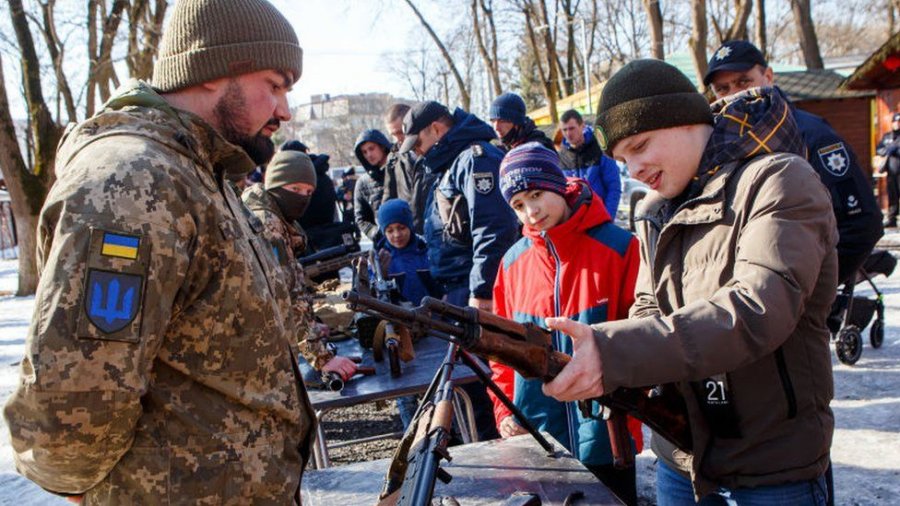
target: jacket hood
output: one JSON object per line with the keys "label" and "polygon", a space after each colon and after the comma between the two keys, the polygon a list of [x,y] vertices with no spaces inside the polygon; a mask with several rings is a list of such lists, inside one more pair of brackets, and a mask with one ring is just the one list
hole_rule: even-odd
{"label": "jacket hood", "polygon": [[453,113],[454,126],[424,155],[426,166],[433,172],[440,172],[449,167],[458,155],[462,151],[470,145],[477,142],[490,142],[497,137],[492,127],[474,115],[458,108]]}
{"label": "jacket hood", "polygon": [[575,253],[575,249],[564,246],[588,230],[611,220],[602,199],[592,192],[588,183],[582,179],[570,178],[567,184],[565,198],[567,203],[572,210],[572,214],[569,219],[544,232],[534,229],[527,225],[523,225],[522,235],[531,239],[536,245],[544,245],[546,236],[556,245],[560,255],[565,257],[568,252]]}
{"label": "jacket hood", "polygon": [[378,173],[381,166],[371,166],[362,155],[360,147],[366,142],[373,142],[383,147],[388,155],[391,151],[392,145],[383,133],[376,129],[370,129],[364,131],[358,136],[354,146],[354,152],[356,157],[367,172],[374,176],[374,173]]}
{"label": "jacket hood", "polygon": [[[593,130],[591,126],[585,124],[583,131],[584,142],[579,149],[581,149],[590,144],[594,138]],[[563,137],[563,145],[566,149],[571,150],[576,150],[576,148],[573,148],[565,137]]]}
{"label": "jacket hood", "polygon": [[330,158],[328,154],[314,154],[309,156],[313,163],[316,173],[320,175],[326,175],[330,166],[329,162]]}

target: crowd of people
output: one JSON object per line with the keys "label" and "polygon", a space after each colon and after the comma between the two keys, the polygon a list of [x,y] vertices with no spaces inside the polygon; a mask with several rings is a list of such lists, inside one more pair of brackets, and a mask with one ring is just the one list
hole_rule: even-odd
{"label": "crowd of people", "polygon": [[[276,151],[270,136],[291,116],[286,95],[302,73],[302,52],[291,24],[266,0],[180,0],[170,17],[151,82],[130,82],[95,115],[69,130],[58,148],[56,181],[42,210],[38,253],[42,269],[19,387],[4,407],[19,472],[50,492],[91,503],[299,502],[299,486],[316,424],[297,363],[350,379],[357,365],[326,346],[329,329],[315,319],[312,301],[317,289],[296,259],[340,243],[347,234],[366,237],[388,254],[387,273],[402,274],[401,295],[413,305],[428,295],[552,330],[554,348],[574,358],[551,383],[529,380],[504,364],[490,363],[497,384],[539,430],[548,432],[627,504],[637,504],[635,469],[615,467],[607,423],[581,411],[575,403],[626,387],[674,385],[687,405],[692,445],[690,453],[655,435],[648,443],[658,458],[657,504],[827,504],[833,497],[829,451],[834,426],[829,335],[837,285],[850,281],[883,233],[882,217],[865,174],[848,144],[822,119],[795,108],[779,89],[761,52],[747,41],[728,41],[712,55],[704,82],[718,98],[712,105],[677,68],[658,60],[635,60],[614,73],[604,89],[593,127],[574,109],[561,115],[559,146],[534,125],[520,96],[504,92],[491,105],[488,121],[435,101],[394,105],[384,114],[384,130],[361,131],[352,150],[365,173],[345,172],[338,185],[328,176],[329,158],[292,139]],[[475,407],[477,433],[481,441],[524,433],[508,408],[478,382],[464,386]],[[651,189],[636,218],[637,236],[613,222],[621,193],[620,164]],[[900,119],[879,145],[892,194],[888,226],[895,226],[900,196]],[[403,425],[409,424],[418,400],[410,396],[397,401]],[[639,422],[628,419],[632,454],[645,446]]]}

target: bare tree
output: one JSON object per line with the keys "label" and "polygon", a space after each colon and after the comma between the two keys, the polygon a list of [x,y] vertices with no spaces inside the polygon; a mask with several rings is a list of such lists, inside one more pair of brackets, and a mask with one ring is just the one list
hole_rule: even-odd
{"label": "bare tree", "polygon": [[449,69],[453,75],[459,90],[460,96],[460,101],[463,109],[469,110],[471,101],[469,92],[466,83],[454,62],[453,58],[442,41],[412,1],[413,0],[405,0],[406,4],[410,7],[439,49]]}
{"label": "bare tree", "polygon": [[643,0],[643,4],[647,15],[651,41],[651,57],[664,61],[665,56],[664,52],[663,33],[663,19],[659,0]]}
{"label": "bare tree", "polygon": [[799,39],[800,46],[802,50],[805,63],[808,69],[822,69],[824,66],[820,52],[814,24],[812,19],[810,1],[808,0],[791,0],[791,6]]}
{"label": "bare tree", "polygon": [[41,31],[51,58],[57,85],[57,93],[64,103],[69,122],[77,121],[77,115],[75,101],[70,88],[67,77],[63,69],[63,64],[65,60],[65,46],[58,36],[54,17],[56,0],[50,0],[40,4],[42,16]]}
{"label": "bare tree", "polygon": [[747,39],[747,26],[751,12],[752,12],[753,0],[728,0],[721,2],[713,2],[713,7],[712,12],[708,9],[708,17],[711,22],[714,31],[716,35],[716,44],[720,45],[725,42],[730,40]]}
{"label": "bare tree", "polygon": [[[482,58],[484,66],[490,79],[494,96],[502,94],[503,90],[501,85],[498,52],[498,45],[496,27],[493,15],[493,9],[492,0],[471,0],[471,13],[473,24],[473,30],[475,34],[479,52]],[[483,29],[479,19],[479,14],[483,14],[486,23]],[[481,35],[484,28],[485,35]]]}
{"label": "bare tree", "polygon": [[133,0],[128,12],[129,16],[128,39],[126,62],[129,73],[135,79],[148,80],[152,75],[152,64],[161,38],[163,22],[168,5],[168,0],[154,0],[152,7],[150,0]]}
{"label": "bare tree", "polygon": [[691,0],[692,12],[692,33],[690,39],[690,44],[691,52],[698,78],[701,88],[705,89],[702,83],[708,65],[706,53],[708,30],[706,12],[706,0]]}
{"label": "bare tree", "polygon": [[55,179],[54,166],[56,145],[61,135],[62,129],[53,118],[44,98],[40,73],[40,65],[26,15],[21,0],[8,0],[11,19],[20,50],[24,89],[30,127],[29,138],[34,148],[31,171],[25,164],[16,136],[14,123],[9,112],[9,103],[3,79],[0,79],[0,108],[3,113],[0,117],[1,143],[0,148],[4,153],[1,158],[3,174],[9,188],[13,211],[16,220],[19,244],[19,295],[31,294],[36,290],[38,275],[36,263],[36,230],[39,213],[49,187]]}
{"label": "bare tree", "polygon": [[[65,38],[58,34],[55,16],[56,0],[37,1],[39,15],[26,10],[21,0],[7,0],[15,40],[1,38],[19,53],[25,105],[27,116],[24,147],[19,143],[14,121],[10,112],[9,98],[0,61],[0,169],[8,186],[18,234],[19,248],[19,295],[34,294],[38,279],[36,260],[36,230],[39,213],[50,187],[54,181],[56,148],[62,134],[64,122],[78,121],[78,101],[73,97],[72,80],[64,71],[66,56]],[[93,114],[94,96],[98,87],[101,100],[107,100],[112,85],[119,83],[112,68],[113,52],[121,15],[130,3],[124,0],[113,0],[108,9],[104,0],[90,0],[87,6],[88,15],[87,34],[84,26],[75,25],[76,40],[88,42],[89,63],[84,88],[86,92],[85,117]],[[33,39],[31,23],[35,25],[46,46],[52,73],[42,73],[40,58]],[[148,75],[152,60],[156,53],[157,39],[145,39],[153,46],[138,44],[134,46],[147,56],[142,65],[144,75]],[[45,99],[45,88],[56,93],[58,106],[55,118]],[[61,119],[60,103],[65,103],[66,121]],[[162,4],[157,0],[157,13]]]}
{"label": "bare tree", "polygon": [[[106,6],[104,0],[88,0],[88,48],[90,60],[88,71],[87,96],[87,116],[93,115],[95,108],[95,90],[99,93],[101,102],[105,102],[111,96],[111,89],[120,84],[113,67],[112,56],[113,43],[124,11],[128,4],[127,0],[114,0],[108,15],[105,14]],[[97,21],[101,21],[98,33]]]}
{"label": "bare tree", "polygon": [[761,51],[764,58],[768,58],[767,35],[765,0],[756,0],[756,17],[755,21],[756,25],[756,44],[760,51]]}
{"label": "bare tree", "polygon": [[528,43],[535,57],[534,61],[542,84],[552,123],[558,123],[558,114],[556,103],[559,97],[558,78],[558,66],[556,49],[552,36],[546,7],[545,0],[522,0],[519,6],[524,17]]}

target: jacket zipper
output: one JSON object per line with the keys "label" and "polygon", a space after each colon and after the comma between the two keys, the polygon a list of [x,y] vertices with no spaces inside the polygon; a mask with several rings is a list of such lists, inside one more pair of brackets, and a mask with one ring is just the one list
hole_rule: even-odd
{"label": "jacket zipper", "polygon": [[[560,292],[560,282],[561,262],[555,247],[545,231],[541,233],[547,245],[549,252],[555,263],[554,284],[554,317],[561,317]],[[567,421],[567,431],[569,439],[569,446],[573,454],[579,456],[578,448],[575,447],[575,436],[576,432],[573,422],[573,407],[572,403],[564,403]],[[554,336],[555,346],[557,351],[562,350],[562,338],[559,332],[553,332]]]}
{"label": "jacket zipper", "polygon": [[787,415],[788,419],[792,419],[796,417],[797,411],[797,404],[796,397],[784,355],[783,347],[779,347],[774,354],[778,371],[788,406],[788,411]]}

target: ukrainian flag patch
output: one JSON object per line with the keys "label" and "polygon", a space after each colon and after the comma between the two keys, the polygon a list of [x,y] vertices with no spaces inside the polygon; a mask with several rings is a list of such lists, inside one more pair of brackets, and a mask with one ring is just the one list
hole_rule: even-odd
{"label": "ukrainian flag patch", "polygon": [[101,250],[101,255],[129,259],[136,259],[138,255],[138,248],[140,241],[140,237],[104,232]]}

